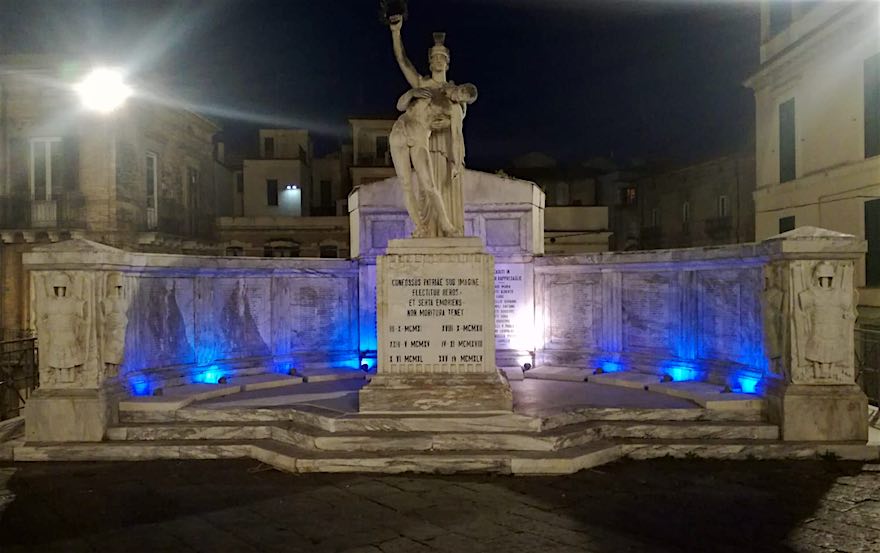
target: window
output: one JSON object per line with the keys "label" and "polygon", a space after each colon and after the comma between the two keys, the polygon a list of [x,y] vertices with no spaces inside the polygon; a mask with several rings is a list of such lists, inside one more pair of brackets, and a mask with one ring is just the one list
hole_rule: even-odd
{"label": "window", "polygon": [[779,234],[787,232],[795,229],[795,216],[787,216],[779,219]]}
{"label": "window", "polygon": [[628,187],[621,190],[621,203],[624,205],[635,205],[637,201],[637,189],[634,187]]}
{"label": "window", "polygon": [[729,198],[725,195],[720,195],[717,200],[717,211],[718,217],[727,217],[730,215],[729,204]]}
{"label": "window", "polygon": [[264,244],[264,257],[285,257],[287,258],[300,256],[300,244],[296,242],[285,240],[274,240]]}
{"label": "window", "polygon": [[768,3],[770,8],[769,19],[770,35],[771,37],[786,29],[792,23],[793,9],[793,5],[792,0],[774,0]]}
{"label": "window", "polygon": [[331,181],[327,180],[323,180],[320,182],[321,194],[321,207],[331,207],[332,203],[332,185]]}
{"label": "window", "polygon": [[275,158],[275,143],[273,137],[265,137],[263,142],[264,150],[264,158]]}
{"label": "window", "polygon": [[689,201],[684,201],[682,204],[681,214],[682,228],[682,234],[689,234],[690,230],[690,220],[691,216],[690,209],[690,205]]}
{"label": "window", "polygon": [[864,205],[864,212],[865,238],[868,244],[866,256],[866,286],[875,287],[880,285],[880,200],[876,199],[874,200],[866,201]]}
{"label": "window", "polygon": [[880,54],[876,54],[864,62],[864,88],[865,116],[865,158],[880,155]]}
{"label": "window", "polygon": [[651,211],[651,227],[659,227],[660,225],[660,213],[658,209],[656,208],[652,208]]}
{"label": "window", "polygon": [[338,247],[334,245],[321,245],[320,248],[320,258],[338,258]]}
{"label": "window", "polygon": [[235,176],[236,180],[236,191],[239,195],[244,193],[244,189],[243,172],[236,172]]}
{"label": "window", "polygon": [[378,136],[376,139],[376,152],[377,160],[386,163],[389,158],[390,149],[389,148],[389,136]]}
{"label": "window", "polygon": [[278,179],[267,179],[267,205],[272,206],[278,206]]}
{"label": "window", "polygon": [[779,153],[780,175],[780,182],[786,182],[796,179],[796,156],[795,99],[790,99],[779,106]]}
{"label": "window", "polygon": [[31,197],[35,200],[51,200],[53,195],[63,190],[63,173],[62,142],[60,138],[37,138],[30,141],[30,179]]}
{"label": "window", "polygon": [[145,159],[146,163],[146,177],[145,181],[147,204],[148,209],[157,209],[158,179],[158,175],[157,154],[150,152],[148,152]]}

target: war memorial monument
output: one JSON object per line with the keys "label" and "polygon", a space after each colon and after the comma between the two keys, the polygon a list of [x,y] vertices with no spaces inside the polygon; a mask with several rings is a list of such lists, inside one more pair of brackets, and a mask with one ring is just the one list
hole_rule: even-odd
{"label": "war memorial monument", "polygon": [[623,457],[802,458],[830,453],[847,459],[879,459],[880,449],[867,446],[867,400],[854,381],[853,336],[855,316],[854,263],[866,250],[863,240],[808,226],[756,243],[707,248],[551,256],[543,254],[543,192],[533,183],[465,169],[465,119],[477,99],[477,86],[454,84],[445,76],[452,57],[444,34],[436,33],[429,53],[430,75],[421,75],[405,53],[402,39],[403,13],[387,13],[393,53],[407,83],[389,144],[398,177],[358,187],[349,198],[352,259],[275,259],[131,253],[81,239],[52,244],[25,255],[30,281],[31,322],[40,339],[40,387],[25,407],[25,437],[10,448],[15,461],[250,458],[293,472],[348,471],[478,471],[523,474],[568,473]]}

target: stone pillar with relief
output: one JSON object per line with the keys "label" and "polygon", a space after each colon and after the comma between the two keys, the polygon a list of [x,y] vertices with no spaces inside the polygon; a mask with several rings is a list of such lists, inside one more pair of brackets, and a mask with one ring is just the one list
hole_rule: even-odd
{"label": "stone pillar with relief", "polygon": [[764,241],[769,259],[764,271],[763,316],[766,355],[769,365],[766,390],[771,419],[779,424],[785,441],[867,441],[868,421],[867,398],[855,381],[854,332],[858,301],[854,278],[855,263],[866,251],[865,242],[853,236],[813,227],[802,227]]}
{"label": "stone pillar with relief", "polygon": [[496,412],[512,410],[512,395],[508,384],[495,366],[494,307],[494,258],[485,251],[479,237],[406,239],[390,241],[386,255],[379,257],[377,271],[378,368],[376,377],[360,392],[360,412]]}
{"label": "stone pillar with relief", "polygon": [[114,265],[124,265],[126,254],[113,248],[84,240],[72,240],[37,248],[24,256],[24,263],[30,274],[31,315],[39,343],[39,387],[29,399],[24,410],[26,439],[30,442],[93,442],[102,440],[108,425],[115,418],[113,397],[118,391],[118,372],[124,356],[128,311],[134,282],[132,278],[112,269]]}

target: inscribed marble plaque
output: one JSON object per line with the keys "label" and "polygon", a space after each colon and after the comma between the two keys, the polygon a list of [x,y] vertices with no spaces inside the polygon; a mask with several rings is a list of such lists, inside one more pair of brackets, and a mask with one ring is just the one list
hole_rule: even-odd
{"label": "inscribed marble plaque", "polygon": [[549,310],[545,309],[544,318],[549,330],[549,340],[553,345],[569,348],[591,347],[595,345],[594,319],[597,319],[599,276],[592,275],[575,275],[563,277],[558,280],[548,282],[546,292]]}
{"label": "inscribed marble plaque", "polygon": [[529,349],[533,340],[534,320],[531,297],[528,292],[527,265],[518,263],[497,264],[495,270],[495,337],[497,349]]}
{"label": "inscribed marble plaque", "polygon": [[678,311],[674,309],[672,277],[667,274],[623,274],[622,283],[623,332],[624,348],[654,351],[667,351],[673,349],[671,341],[672,327],[680,318]]}

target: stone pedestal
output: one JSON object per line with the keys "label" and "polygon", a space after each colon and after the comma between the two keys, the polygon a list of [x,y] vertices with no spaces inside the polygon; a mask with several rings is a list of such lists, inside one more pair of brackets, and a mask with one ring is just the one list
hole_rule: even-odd
{"label": "stone pedestal", "polygon": [[764,386],[768,402],[770,421],[778,423],[785,441],[851,441],[866,442],[868,437],[868,408],[866,396],[855,383],[854,329],[858,300],[854,283],[855,262],[866,252],[866,243],[852,236],[813,227],[802,227],[768,239],[763,243],[770,261],[764,268],[763,312],[766,355],[770,362]]}
{"label": "stone pedestal", "polygon": [[868,438],[868,399],[857,385],[832,386],[812,385],[790,385],[785,389],[781,398],[776,398],[780,412],[782,437],[787,441],[855,441],[865,443]]}
{"label": "stone pedestal", "polygon": [[391,240],[386,255],[377,258],[377,302],[378,352],[377,375],[360,393],[360,411],[365,412],[486,412],[509,411],[513,408],[510,387],[495,366],[494,308],[494,258],[486,253],[478,237]]}
{"label": "stone pedestal", "polygon": [[28,442],[102,442],[108,423],[112,420],[111,405],[104,390],[48,390],[38,389],[29,399],[24,409],[25,423],[25,437]]}

